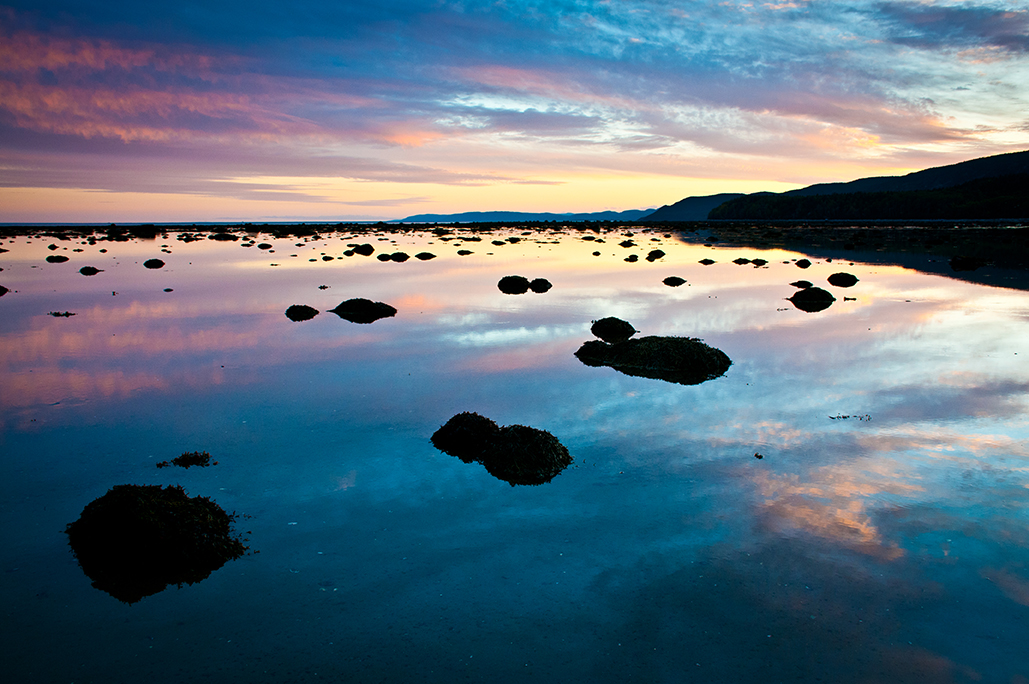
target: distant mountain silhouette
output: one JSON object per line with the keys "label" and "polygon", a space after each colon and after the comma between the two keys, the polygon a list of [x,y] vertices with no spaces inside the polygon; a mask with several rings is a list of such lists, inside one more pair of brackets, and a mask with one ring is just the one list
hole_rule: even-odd
{"label": "distant mountain silhouette", "polygon": [[[947,166],[931,168],[901,176],[870,177],[848,182],[818,184],[782,193],[756,193],[742,196],[722,195],[690,197],[656,211],[644,219],[676,221],[712,219],[725,220],[739,219],[790,220],[898,219],[1021,218],[1029,217],[1025,199],[1029,166],[1029,150],[980,158]],[[704,216],[698,215],[707,202],[726,196],[726,201],[710,207]],[[690,208],[678,214],[673,210],[680,206]]]}
{"label": "distant mountain silhouette", "polygon": [[609,211],[589,213],[540,213],[501,211],[479,212],[468,212],[453,214],[420,214],[388,222],[392,223],[481,223],[504,222],[521,223],[533,221],[580,222],[585,221],[635,221],[651,213],[650,209],[630,210],[619,212]]}
{"label": "distant mountain silhouette", "polygon": [[661,207],[645,217],[646,221],[690,221],[707,219],[709,212],[719,205],[745,195],[741,193],[722,193],[713,195],[688,197],[670,205],[666,205]]}

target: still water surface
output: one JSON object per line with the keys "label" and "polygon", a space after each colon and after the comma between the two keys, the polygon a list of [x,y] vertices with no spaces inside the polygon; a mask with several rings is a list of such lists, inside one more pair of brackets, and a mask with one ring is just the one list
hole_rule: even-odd
{"label": "still water surface", "polygon": [[[82,241],[25,236],[5,240],[0,264],[0,410],[1,667],[11,682],[523,682],[1029,682],[1029,401],[1029,296],[1023,291],[986,287],[890,266],[820,260],[801,270],[796,252],[706,247],[638,229],[626,248],[624,230],[587,242],[582,233],[499,231],[472,242],[421,233],[365,235],[326,232],[317,240],[253,235],[272,249],[211,240]],[[122,484],[178,484],[241,515],[235,524],[254,550],[193,585],[174,586],[130,605],[92,587],[62,533],[91,500]],[[462,410],[550,431],[568,448],[575,462],[546,485],[515,487],[432,447],[429,436]],[[590,335],[592,319],[622,317],[643,334],[700,337],[734,360],[725,376],[691,387],[585,366],[572,354]],[[361,326],[327,312],[354,296],[392,304],[398,315]],[[800,278],[831,291],[837,300],[825,311],[805,314],[786,301]],[[496,282],[511,273],[553,282],[549,293],[504,295]],[[394,263],[342,252],[366,241],[380,252],[435,253],[433,260]],[[209,451],[218,466],[156,469],[156,464],[192,450]],[[292,322],[283,313],[297,303],[322,312],[310,321]],[[840,270],[858,276],[857,286],[834,289],[825,279]],[[673,289],[661,281],[672,274],[688,281]],[[652,263],[642,257],[657,247],[667,254]],[[768,261],[763,267],[732,262],[739,257]]]}

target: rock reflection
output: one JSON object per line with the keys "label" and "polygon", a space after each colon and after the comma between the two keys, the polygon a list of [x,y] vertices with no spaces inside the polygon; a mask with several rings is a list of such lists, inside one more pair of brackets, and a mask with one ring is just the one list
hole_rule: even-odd
{"label": "rock reflection", "polygon": [[243,555],[248,549],[238,535],[233,534],[231,525],[236,516],[228,513],[207,497],[189,497],[180,486],[138,485],[117,485],[86,506],[78,519],[65,528],[70,544],[80,565],[95,587],[126,603],[134,603],[147,596],[160,592],[169,585],[193,584],[204,579],[227,562]]}
{"label": "rock reflection", "polygon": [[811,286],[801,289],[788,299],[796,308],[809,313],[819,312],[828,308],[836,299],[827,291],[817,287]]}
{"label": "rock reflection", "polygon": [[295,322],[300,322],[312,319],[320,313],[318,309],[305,305],[291,305],[285,312],[286,317]]}
{"label": "rock reflection", "polygon": [[374,302],[361,298],[354,298],[343,302],[329,312],[354,323],[369,324],[383,318],[393,317],[397,313],[397,309],[387,304],[380,302]]}
{"label": "rock reflection", "polygon": [[549,481],[571,464],[572,458],[566,448],[549,432],[526,426],[514,425],[500,427],[492,420],[471,411],[456,415],[432,435],[431,440],[434,446],[447,454],[458,457],[465,463],[480,462],[491,475],[512,485],[541,485]]}

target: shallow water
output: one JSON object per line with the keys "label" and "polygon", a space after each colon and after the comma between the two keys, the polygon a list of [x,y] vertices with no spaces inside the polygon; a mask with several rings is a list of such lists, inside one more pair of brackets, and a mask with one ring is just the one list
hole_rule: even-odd
{"label": "shallow water", "polygon": [[[213,240],[100,242],[22,236],[5,240],[0,262],[0,380],[0,482],[4,669],[12,681],[73,682],[501,681],[644,682],[1025,682],[1029,675],[1029,451],[1025,416],[1029,386],[1029,295],[886,266],[815,259],[808,270],[795,266],[803,253],[708,247],[638,230],[627,249],[621,231],[588,242],[577,232],[530,235],[511,229],[469,243],[421,233],[356,236],[326,232],[319,241],[253,235],[272,250]],[[62,533],[90,501],[122,483],[179,485],[241,515],[235,525],[255,552],[226,564],[205,580],[125,604],[92,587]],[[428,436],[462,410],[550,431],[569,449],[575,463],[545,485],[514,487],[433,447]],[[725,376],[689,387],[582,365],[573,354],[605,315],[627,319],[643,335],[699,336],[734,362]],[[361,326],[328,312],[354,296],[392,304],[398,315]],[[786,301],[801,278],[832,292],[837,300],[825,311],[805,314]],[[381,252],[436,253],[434,260],[398,263],[341,254],[347,245],[368,242]],[[547,278],[555,286],[545,294],[504,295],[496,282],[510,274]],[[209,451],[218,464],[208,468],[155,468],[157,463],[193,450]],[[320,310],[312,320],[292,322],[283,313],[293,303]],[[860,279],[852,288],[833,288],[825,279],[842,270]],[[732,264],[739,257],[767,259],[765,267]],[[655,247],[667,254],[651,264],[642,258]],[[661,282],[673,274],[688,281],[676,289]],[[151,257],[167,262],[160,270],[143,268]],[[71,257],[67,263],[46,263],[52,253]]]}

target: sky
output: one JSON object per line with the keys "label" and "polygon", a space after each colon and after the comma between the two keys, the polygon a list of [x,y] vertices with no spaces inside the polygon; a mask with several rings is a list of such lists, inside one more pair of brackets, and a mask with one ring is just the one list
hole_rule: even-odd
{"label": "sky", "polygon": [[690,196],[727,192],[780,191],[815,183],[901,173],[1029,148],[1029,0],[950,2],[849,1],[715,2],[649,0],[349,1],[40,0],[0,2],[0,222],[153,222],[395,219],[414,214],[491,210],[577,212],[654,208]]}

